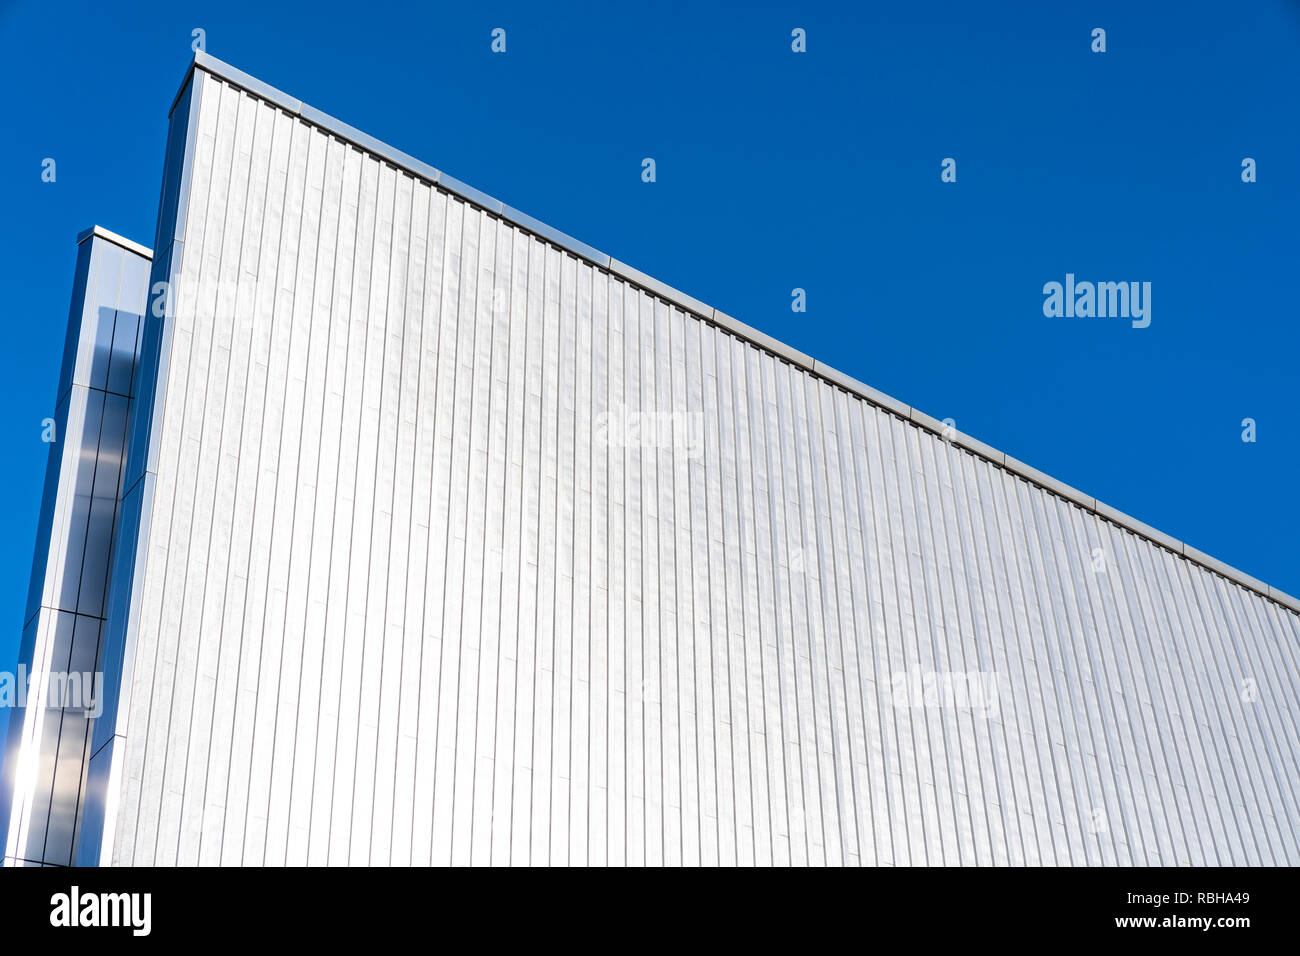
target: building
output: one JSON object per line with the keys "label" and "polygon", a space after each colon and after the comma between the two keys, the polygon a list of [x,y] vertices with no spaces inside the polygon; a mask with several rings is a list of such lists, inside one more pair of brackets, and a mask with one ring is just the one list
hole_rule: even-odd
{"label": "building", "polygon": [[[104,683],[102,714],[69,726],[58,707],[30,705],[14,718],[6,758],[6,861],[102,864],[1294,864],[1300,861],[1296,704],[1300,603],[210,57],[199,53],[174,103],[150,275],[138,276],[148,252],[98,232],[79,261],[66,366],[95,368],[103,337],[84,315],[143,316],[138,346],[112,346],[135,369],[127,392],[73,376],[75,400],[100,392],[127,406],[125,462],[93,499],[113,530],[92,536],[110,581],[101,605],[50,596],[78,544],[63,529],[93,455],[54,447],[33,581],[42,595],[23,645],[35,675],[68,646],[79,661],[94,640]],[[83,258],[108,249],[134,271],[113,298],[83,277]],[[85,615],[85,645],[56,630],[56,616]]]}
{"label": "building", "polygon": [[[151,253],[136,244],[97,227],[78,236],[78,253],[68,330],[53,417],[47,475],[17,673],[31,676],[27,706],[10,722],[4,782],[0,790],[0,818],[7,831],[5,861],[30,860],[68,865],[74,861],[75,839],[94,711],[95,683],[85,677],[101,672],[98,661],[107,606],[111,548],[119,517],[122,468],[141,323],[145,308]],[[65,674],[76,680],[73,687],[51,687],[51,679]]]}

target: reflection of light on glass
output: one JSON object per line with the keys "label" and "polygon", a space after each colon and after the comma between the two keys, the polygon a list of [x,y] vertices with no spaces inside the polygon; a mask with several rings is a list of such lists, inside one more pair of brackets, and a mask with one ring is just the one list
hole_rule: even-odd
{"label": "reflection of light on glass", "polygon": [[[27,846],[33,813],[34,787],[44,740],[42,733],[49,687],[50,659],[53,653],[52,627],[44,616],[38,628],[37,646],[33,654],[34,666],[22,713],[23,717],[22,738],[17,760],[6,855],[28,859]],[[56,737],[52,746],[58,746]],[[24,682],[20,673],[20,685]]]}

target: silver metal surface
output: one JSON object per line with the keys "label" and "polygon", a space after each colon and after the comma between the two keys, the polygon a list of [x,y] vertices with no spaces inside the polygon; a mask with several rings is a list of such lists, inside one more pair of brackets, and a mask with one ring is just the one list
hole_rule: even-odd
{"label": "silver metal surface", "polygon": [[715,310],[700,301],[676,290],[664,283],[618,260],[611,259],[608,267],[610,271],[646,291],[682,308],[686,311],[698,316],[711,317]]}
{"label": "silver metal surface", "polygon": [[102,238],[131,252],[144,259],[152,259],[152,250],[136,242],[111,231],[99,225],[94,225],[78,235],[76,240],[79,245],[92,236]]}
{"label": "silver metal surface", "polygon": [[[200,146],[197,106],[208,83],[205,72],[192,68],[171,109],[154,257],[147,285],[148,306],[143,319],[128,420],[121,502],[110,567],[108,603],[100,665],[104,675],[103,713],[93,723],[84,787],[84,809],[74,857],[79,865],[95,865],[112,852],[122,784],[124,741],[130,714],[130,694],[135,682],[145,572],[151,556],[141,542],[147,542],[154,523],[160,445],[152,440],[164,415],[176,338],[178,306],[192,307],[179,282],[185,249],[184,238],[190,229],[188,198],[193,188],[194,157]],[[248,104],[263,102],[248,95],[243,98]]]}
{"label": "silver metal surface", "polygon": [[[178,93],[176,103],[191,86],[195,72],[205,72],[293,114],[379,158],[443,188],[587,260],[609,268],[686,311],[714,322],[740,337],[812,371],[879,406],[908,418],[911,407],[827,366],[680,291],[556,230],[464,183],[256,79],[203,51],[195,57]],[[1109,507],[1106,516],[1162,545],[1175,539],[1161,533],[1147,536],[1148,526]],[[1255,587],[1255,579],[1217,561],[1214,569],[1268,597],[1277,589]],[[971,438],[962,444],[1000,464],[1006,456]],[[1095,499],[1071,488],[1066,497],[1081,503]],[[1041,471],[1024,475],[1035,482]],[[1054,479],[1048,484],[1068,487]],[[1177,541],[1174,550],[1182,550]]]}
{"label": "silver metal surface", "polygon": [[[173,109],[152,275],[145,248],[97,227],[83,233],[21,656],[37,700],[11,720],[0,801],[5,863],[944,863],[1295,864],[1299,859],[1295,714],[1300,602],[1062,484],[904,405],[273,90],[202,55]],[[41,702],[51,673],[103,669],[108,695],[99,721]],[[913,678],[990,678],[994,700],[932,703],[909,692]],[[617,434],[630,415],[669,420],[668,441]],[[173,293],[161,318],[146,308],[147,288],[165,280]]]}
{"label": "silver metal surface", "polygon": [[608,267],[611,261],[609,256],[512,207],[503,205],[501,214],[505,219],[538,237],[578,255],[599,266]]}
{"label": "silver metal surface", "polygon": [[[1096,500],[1028,465],[1009,456],[1003,456],[1003,466],[1008,470],[1053,493],[1066,500],[1071,501],[1090,511],[1097,511]],[[937,430],[942,433],[943,427],[941,421]]]}
{"label": "silver metal surface", "polygon": [[[26,705],[13,711],[0,782],[0,837],[5,864],[71,864],[78,825],[91,722],[86,709],[93,706],[93,676],[98,669],[111,552],[120,501],[128,406],[145,303],[150,250],[97,226],[81,233],[63,365],[56,396],[54,427],[17,675],[27,691]],[[74,698],[51,692],[72,675],[91,693]]]}
{"label": "silver metal surface", "polygon": [[441,187],[474,204],[481,208],[499,215],[504,211],[504,204],[481,191],[452,177],[444,172],[439,172],[438,183]]}
{"label": "silver metal surface", "polygon": [[812,369],[813,361],[810,357],[714,308],[710,316],[715,324],[745,340],[749,341],[798,366]]}
{"label": "silver metal surface", "polygon": [[[1300,616],[1150,540],[1160,532],[1069,502],[1015,469],[935,433],[937,422],[820,365],[797,364],[641,280],[631,282],[523,227],[259,97],[205,58],[174,149],[160,219],[179,223],[153,274],[173,277],[175,308],[148,334],[140,368],[158,370],[154,409],[133,423],[138,480],[126,498],[105,643],[121,692],[96,734],[78,860],[127,864],[689,863],[1169,864],[1299,862],[1294,699]],[[978,701],[911,694],[913,681],[984,680]]]}

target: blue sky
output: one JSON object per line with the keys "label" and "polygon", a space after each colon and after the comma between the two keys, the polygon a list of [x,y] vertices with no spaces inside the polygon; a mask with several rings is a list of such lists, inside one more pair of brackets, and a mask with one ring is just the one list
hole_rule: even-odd
{"label": "blue sky", "polygon": [[[0,85],[9,92],[0,119],[0,176],[7,227],[0,232],[0,293],[8,307],[7,347],[0,356],[10,413],[0,418],[8,464],[1,474],[0,661],[15,660],[46,458],[40,422],[51,413],[79,232],[95,222],[149,245],[153,238],[168,108],[190,58],[191,29],[204,28],[208,52],[749,323],[1281,589],[1300,595],[1297,390],[1297,281],[1300,259],[1300,4],[1287,0],[1252,3],[750,4],[453,4],[130,3],[122,12],[107,5],[0,0]],[[1069,273],[1088,280],[1151,282],[1151,326],[1134,330],[1126,320],[1045,318],[1042,286]],[[808,313],[790,311],[792,288],[807,289]],[[940,182],[942,158],[957,159],[957,183]],[[506,54],[489,51],[492,28],[507,30]],[[1242,158],[1258,161],[1258,183],[1241,182]],[[1107,30],[1107,52],[1090,52],[1092,28]],[[793,28],[807,30],[807,54],[790,51]],[[642,158],[656,159],[657,183],[641,182]],[[57,182],[40,182],[43,158],[57,160]],[[1257,420],[1258,441],[1240,440],[1245,417]]]}

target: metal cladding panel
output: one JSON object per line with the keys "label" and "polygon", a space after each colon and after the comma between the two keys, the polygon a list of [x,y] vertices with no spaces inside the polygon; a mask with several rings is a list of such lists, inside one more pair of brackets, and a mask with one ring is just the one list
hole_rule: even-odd
{"label": "metal cladding panel", "polygon": [[148,303],[139,326],[137,359],[131,376],[125,445],[122,463],[121,505],[112,543],[100,668],[104,676],[103,708],[93,725],[85,778],[85,800],[75,858],[78,865],[92,865],[112,859],[116,816],[123,770],[123,748],[114,744],[124,734],[134,670],[148,552],[140,547],[154,518],[157,442],[150,442],[162,413],[175,325],[177,275],[183,260],[185,215],[189,201],[197,112],[192,106],[204,84],[204,75],[196,72],[187,81],[173,108],[165,156],[155,254],[142,292]]}
{"label": "metal cladding panel", "polygon": [[146,250],[136,251],[97,227],[80,242],[63,360],[51,429],[51,443],[17,677],[26,697],[11,718],[0,789],[0,835],[5,863],[71,864],[82,804],[84,772],[89,756],[91,721],[103,699],[97,682],[111,553],[120,507],[128,409],[150,266]]}
{"label": "metal cladding panel", "polygon": [[121,729],[106,763],[107,860],[131,864],[1297,864],[1297,614],[738,337],[212,74],[193,97],[192,166],[177,279],[147,457],[158,464],[126,599],[138,638],[123,674]]}

